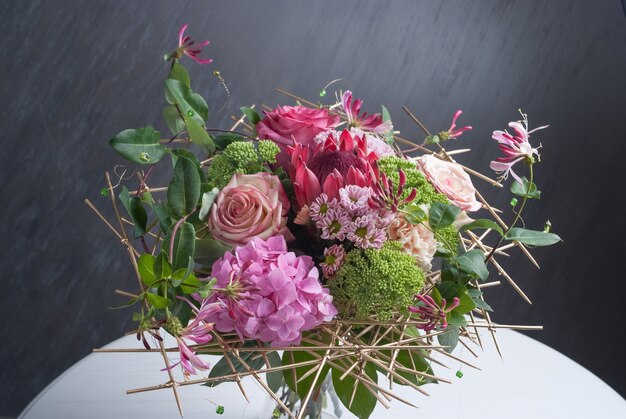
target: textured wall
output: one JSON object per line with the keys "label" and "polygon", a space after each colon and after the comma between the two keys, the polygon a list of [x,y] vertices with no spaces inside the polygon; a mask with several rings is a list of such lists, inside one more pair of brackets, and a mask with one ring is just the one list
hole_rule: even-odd
{"label": "textured wall", "polygon": [[[620,1],[393,1],[185,2],[161,1],[87,2],[50,0],[0,3],[3,58],[0,62],[0,86],[2,142],[0,149],[0,253],[1,279],[0,414],[15,414],[57,375],[95,348],[119,336],[131,326],[128,311],[109,311],[107,307],[121,302],[113,293],[114,288],[132,289],[135,283],[121,246],[81,202],[85,196],[107,209],[106,199],[99,196],[104,171],[122,162],[105,141],[121,129],[154,124],[161,126],[163,53],[174,47],[177,28],[187,21],[195,38],[210,38],[213,66],[191,66],[195,89],[205,94],[214,111],[210,124],[226,128],[228,116],[243,104],[288,102],[273,90],[277,85],[311,98],[329,81],[339,77],[345,79],[338,87],[353,89],[374,112],[382,102],[392,111],[396,127],[409,137],[420,134],[400,110],[406,104],[434,130],[445,129],[455,109],[464,108],[463,120],[476,128],[462,142],[478,151],[459,160],[488,173],[488,161],[498,155],[489,132],[503,128],[521,106],[530,115],[531,125],[552,124],[540,137],[544,146],[538,181],[545,196],[528,211],[527,219],[538,229],[548,216],[566,243],[535,253],[543,268],[538,272],[521,256],[505,261],[535,304],[528,307],[509,286],[487,292],[499,322],[545,325],[545,331],[531,335],[581,363],[626,395],[624,282],[625,234],[623,163],[626,153],[626,21]],[[231,89],[230,99],[211,73],[218,67]],[[489,196],[495,196],[489,184],[475,182]],[[502,196],[494,202],[504,208],[509,198]]]}

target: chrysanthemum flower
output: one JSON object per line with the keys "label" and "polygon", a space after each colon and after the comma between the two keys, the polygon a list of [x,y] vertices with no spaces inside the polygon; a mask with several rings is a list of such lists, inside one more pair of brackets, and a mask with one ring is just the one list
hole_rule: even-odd
{"label": "chrysanthemum flower", "polygon": [[320,263],[324,277],[330,278],[338,271],[342,264],[345,258],[346,253],[343,246],[335,244],[329,247],[325,248],[324,253],[324,262]]}
{"label": "chrysanthemum flower", "polygon": [[548,125],[542,126],[529,131],[528,128],[527,114],[522,114],[522,121],[517,121],[511,122],[507,125],[515,131],[512,135],[506,131],[494,131],[492,137],[494,140],[498,141],[500,149],[505,156],[498,158],[490,163],[490,168],[501,174],[502,179],[506,179],[510,173],[517,182],[522,183],[520,178],[512,169],[515,164],[521,161],[531,164],[535,162],[539,157],[538,148],[533,148],[529,141],[530,134],[536,131],[547,128]]}

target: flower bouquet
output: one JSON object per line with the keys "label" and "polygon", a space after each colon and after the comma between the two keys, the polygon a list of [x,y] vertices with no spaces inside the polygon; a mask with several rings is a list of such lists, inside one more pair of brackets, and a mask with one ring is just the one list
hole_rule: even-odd
{"label": "flower bouquet", "polygon": [[[525,114],[521,121],[509,123],[510,131],[493,132],[502,154],[490,166],[502,176],[496,181],[457,163],[452,156],[469,150],[448,151],[442,146],[472,128],[456,126],[462,111],[456,112],[448,129],[432,135],[406,107],[407,114],[425,133],[417,142],[399,137],[384,106],[381,114],[368,114],[350,91],[338,92],[331,103],[322,103],[327,87],[322,90],[317,104],[287,93],[298,105],[264,109],[264,116],[247,106],[229,129],[207,128],[208,107],[202,96],[192,90],[189,74],[181,62],[186,56],[203,65],[212,61],[198,57],[208,42],[196,43],[181,28],[178,48],[165,57],[170,64],[165,84],[166,106],[162,112],[171,137],[148,127],[122,131],[109,141],[114,150],[137,166],[137,185],[129,189],[107,173],[103,195],[110,197],[118,224],[115,228],[90,201],[86,201],[124,245],[137,278],[138,291],[119,291],[135,309],[136,333],[146,350],[161,352],[169,378],[166,383],[128,391],[133,392],[172,388],[182,415],[177,387],[195,384],[214,386],[229,380],[239,384],[247,375],[257,382],[277,404],[273,417],[319,417],[322,400],[330,391],[356,416],[367,419],[378,402],[389,408],[390,400],[415,405],[393,393],[391,383],[408,386],[425,395],[424,384],[449,381],[432,368],[448,359],[472,365],[451,353],[460,342],[469,351],[484,344],[477,330],[487,328],[497,346],[495,329],[506,326],[493,323],[482,289],[501,283],[489,280],[489,265],[528,300],[497,260],[518,248],[536,265],[528,249],[560,241],[547,224],[541,231],[517,227],[528,200],[540,198],[533,172],[540,155],[530,142],[531,131]],[[499,188],[511,173],[512,222],[506,225],[503,212],[489,205],[474,187],[470,175]],[[174,170],[167,186],[151,186],[150,178],[156,170]],[[210,367],[205,354],[220,354],[222,359]],[[163,335],[169,333],[178,345],[166,348]],[[529,178],[514,173],[515,165],[526,168]],[[389,385],[379,385],[379,376],[386,376]]]}

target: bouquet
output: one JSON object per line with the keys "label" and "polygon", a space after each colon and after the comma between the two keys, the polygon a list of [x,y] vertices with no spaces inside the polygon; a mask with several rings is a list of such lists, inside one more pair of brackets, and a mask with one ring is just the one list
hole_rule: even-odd
{"label": "bouquet", "polygon": [[[266,108],[261,115],[252,107],[243,107],[230,129],[207,128],[208,107],[201,95],[193,91],[184,58],[208,65],[212,60],[199,58],[208,42],[196,43],[186,34],[187,25],[180,29],[178,47],[164,58],[169,62],[163,116],[171,134],[164,135],[150,126],[122,131],[109,141],[113,149],[136,166],[137,184],[129,188],[106,174],[107,185],[102,192],[113,203],[118,226],[114,227],[91,202],[87,202],[123,243],[137,278],[138,292],[117,290],[134,310],[137,337],[148,351],[161,352],[169,378],[166,383],[129,392],[172,388],[182,415],[177,387],[195,384],[213,386],[230,380],[238,384],[246,375],[257,381],[277,403],[273,416],[318,417],[325,394],[331,392],[356,416],[367,419],[378,402],[388,407],[391,400],[414,404],[394,394],[390,383],[409,386],[426,395],[423,385],[450,381],[436,374],[435,367],[447,358],[472,365],[451,353],[459,342],[469,350],[483,345],[478,329],[487,328],[497,346],[495,330],[504,326],[494,323],[482,289],[501,283],[490,279],[490,269],[507,280],[524,299],[529,300],[497,260],[518,248],[536,265],[528,249],[560,242],[547,222],[542,230],[519,227],[526,204],[540,195],[534,176],[540,153],[530,135],[546,126],[529,129],[527,116],[508,124],[509,129],[492,132],[501,154],[490,164],[500,177],[496,181],[456,162],[453,156],[470,150],[446,150],[443,143],[458,139],[472,127],[456,125],[462,111],[456,111],[449,129],[433,134],[406,108],[407,115],[425,132],[423,138],[410,142],[395,131],[388,111],[364,113],[363,102],[346,89],[326,104],[326,85],[317,104],[285,92],[297,104]],[[501,189],[510,175],[512,221],[507,225],[504,212],[490,206],[473,185],[472,177]],[[167,186],[153,186],[150,177],[158,170],[173,170]],[[210,367],[205,354],[222,354],[221,360]],[[170,334],[177,346],[165,347],[163,334]],[[383,375],[390,385],[378,384]]]}

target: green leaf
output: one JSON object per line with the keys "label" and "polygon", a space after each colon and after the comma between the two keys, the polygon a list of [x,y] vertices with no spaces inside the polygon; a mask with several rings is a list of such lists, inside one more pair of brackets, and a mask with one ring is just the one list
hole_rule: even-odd
{"label": "green leaf", "polygon": [[[313,364],[285,369],[283,373],[285,381],[289,388],[297,394],[302,399],[305,397],[311,387],[315,376],[317,372],[309,374],[307,377],[300,381],[297,381],[310,370],[319,366],[317,362]],[[282,358],[282,365],[290,365],[313,360],[318,360],[324,355],[324,351],[317,352],[320,356],[319,359],[308,352],[302,351],[284,351]],[[319,388],[327,375],[330,368],[328,365],[324,365],[316,384],[315,388]],[[311,346],[306,344],[302,344],[302,346]],[[295,371],[295,379],[294,376],[294,369]]]}
{"label": "green leaf", "polygon": [[163,309],[169,306],[171,302],[172,301],[162,296],[152,293],[147,293],[146,296],[149,302],[154,308],[159,309]]}
{"label": "green leaf", "polygon": [[447,314],[447,320],[449,327],[452,326],[463,326],[467,324],[467,322],[464,315],[454,310]]}
{"label": "green leaf", "polygon": [[460,269],[465,272],[473,275],[478,278],[482,280],[486,280],[489,274],[488,270],[485,264],[485,257],[482,251],[474,249],[469,251],[454,258]]}
{"label": "green leaf", "polygon": [[208,107],[202,96],[192,91],[189,87],[177,80],[171,79],[167,79],[165,82],[165,91],[167,102],[173,105],[176,104],[182,115],[194,119],[199,125],[203,126],[208,118]]}
{"label": "green leaf", "polygon": [[153,211],[160,224],[160,227],[163,232],[167,232],[168,229],[171,224],[171,219],[169,215],[170,213],[169,208],[164,204],[160,203],[151,205]]}
{"label": "green leaf", "polygon": [[210,238],[205,238],[196,240],[194,259],[199,263],[205,265],[211,265],[214,261],[223,256],[225,252],[230,251],[231,247],[223,244],[217,240]]}
{"label": "green leaf", "polygon": [[447,348],[443,349],[450,354],[454,349],[458,343],[459,337],[459,328],[455,326],[449,325],[445,332],[441,334],[437,335],[437,340],[441,346],[446,346]]}
{"label": "green leaf", "polygon": [[537,190],[536,184],[532,183],[529,186],[529,180],[525,177],[520,178],[524,184],[520,184],[518,181],[514,181],[511,186],[511,192],[516,195],[532,199],[539,199],[542,191]]}
{"label": "green leaf", "polygon": [[425,144],[429,145],[430,144],[436,144],[440,142],[441,140],[439,136],[437,135],[428,135],[425,139]]}
{"label": "green leaf", "polygon": [[[244,372],[248,370],[238,358],[231,354],[226,354],[210,369],[209,378],[223,376],[233,374],[233,370],[234,367],[235,372]],[[264,365],[264,361],[263,357],[258,357],[256,352],[252,351],[240,351],[239,356],[243,361],[247,365],[254,370],[261,369]],[[227,381],[234,381],[234,379],[230,379],[226,380],[221,380],[204,384],[209,387],[213,387]],[[257,347],[256,342],[251,342],[249,341],[244,343],[244,348]],[[233,369],[228,363],[227,358],[232,363]]]}
{"label": "green leaf", "polygon": [[[174,271],[183,268],[187,268],[189,261],[189,257],[193,258],[196,240],[195,230],[192,224],[184,221],[179,227],[173,240],[172,264]],[[174,226],[172,226],[165,238],[164,245],[168,252],[170,252],[172,241],[172,237]]]}
{"label": "green leaf", "polygon": [[194,274],[190,274],[184,279],[180,285],[181,289],[184,294],[192,294],[198,292],[202,287],[206,285],[206,283],[199,280]]}
{"label": "green leaf", "polygon": [[[343,375],[343,371],[333,368],[332,375],[333,386],[338,397],[347,409],[360,419],[368,419],[377,404],[377,398],[359,381],[355,388],[356,379],[352,376],[348,375],[342,380],[339,379]],[[370,363],[366,363],[364,369],[365,374],[375,383],[377,383],[377,373],[375,367]],[[376,393],[378,389],[370,387]],[[356,369],[353,372],[358,373]]]}
{"label": "green leaf", "polygon": [[201,192],[200,186],[201,182],[197,167],[192,160],[182,157],[178,157],[174,170],[174,175],[168,187],[167,194],[168,202],[173,216],[180,219],[182,216],[190,213],[196,208]]}
{"label": "green leaf", "polygon": [[114,150],[127,159],[133,162],[141,164],[150,164],[157,163],[162,157],[166,151],[166,147],[160,143],[160,133],[150,126],[138,129],[130,129],[122,131],[109,141]]}
{"label": "green leaf", "polygon": [[501,227],[495,222],[491,220],[487,219],[478,219],[469,224],[466,225],[461,228],[461,231],[471,230],[478,229],[490,229],[496,231],[501,235],[503,235],[503,231]]}
{"label": "green leaf", "polygon": [[[471,297],[466,293],[464,293],[459,296],[459,305],[451,312],[456,312],[461,315],[468,313],[476,307],[476,305]],[[450,303],[448,300],[448,304]]]}
{"label": "green leaf", "polygon": [[180,64],[178,62],[174,62],[169,73],[167,78],[170,79],[177,80],[188,87],[190,87],[190,79],[188,71]]}
{"label": "green leaf", "polygon": [[[283,377],[282,371],[276,371],[272,372],[266,373],[266,380],[268,385],[272,391],[277,392],[282,386],[284,382]],[[270,352],[266,355],[269,362],[269,367],[278,367],[282,366],[282,360],[276,351]]]}
{"label": "green leaf", "polygon": [[154,260],[153,268],[153,272],[156,280],[157,279],[169,278],[172,273],[172,267],[168,260],[168,258],[165,252],[161,251]]}
{"label": "green leaf", "polygon": [[242,113],[246,116],[249,121],[253,126],[254,128],[261,121],[261,117],[260,116],[254,109],[247,107],[241,107],[240,109]]}
{"label": "green leaf", "polygon": [[405,217],[410,223],[415,224],[419,224],[423,222],[428,220],[428,216],[424,210],[418,205],[408,205],[405,209]]}
{"label": "green leaf", "polygon": [[490,306],[490,305],[485,302],[484,299],[480,298],[483,294],[479,289],[473,288],[468,288],[467,293],[472,299],[476,305],[477,308],[482,309],[488,311],[493,311],[493,310]]}
{"label": "green leaf", "polygon": [[563,240],[558,235],[551,233],[540,231],[530,230],[522,228],[511,228],[504,237],[508,240],[514,241],[533,246],[546,246],[554,244]]}
{"label": "green leaf", "polygon": [[436,202],[431,205],[429,212],[429,224],[432,229],[440,229],[446,227],[450,225],[455,221],[457,216],[460,212],[460,208],[455,206]]}
{"label": "green leaf", "polygon": [[124,185],[118,197],[130,216],[134,225],[134,237],[137,238],[142,236],[146,233],[147,221],[147,213],[141,202],[141,198],[137,197],[130,197],[128,189]]}
{"label": "green leaf", "polygon": [[177,134],[185,131],[185,125],[184,121],[181,117],[175,105],[167,105],[163,110],[163,117],[166,123],[172,134]]}
{"label": "green leaf", "polygon": [[[393,128],[392,128],[385,133],[384,132],[384,137],[387,144],[392,145],[394,142],[393,132]],[[382,104],[382,114],[383,122],[388,122],[392,123],[390,114],[386,107]]]}
{"label": "green leaf", "polygon": [[155,277],[154,270],[154,265],[155,257],[150,254],[142,254],[137,261],[138,271],[143,282],[149,287],[155,282],[157,278]]}
{"label": "green leaf", "polygon": [[244,141],[245,139],[244,137],[238,134],[234,133],[223,133],[212,137],[214,143],[219,150],[223,150],[230,144],[237,141]]}
{"label": "green leaf", "polygon": [[216,148],[210,136],[207,132],[204,127],[199,124],[192,118],[185,116],[184,121],[190,138],[192,142],[196,144],[201,146],[206,149],[208,153],[213,153]]}
{"label": "green leaf", "polygon": [[[396,362],[407,369],[414,370],[427,373],[432,375],[433,371],[429,364],[422,355],[422,351],[408,350],[399,350],[396,358]],[[404,378],[414,384],[421,385],[427,383],[433,383],[438,381],[428,378],[424,380],[422,377],[413,373],[397,369],[396,372]],[[395,377],[392,379],[396,383],[403,385],[408,385]]]}
{"label": "green leaf", "polygon": [[204,193],[202,197],[202,202],[199,214],[199,219],[204,220],[209,213],[211,207],[219,192],[219,188],[214,188],[209,192]]}

